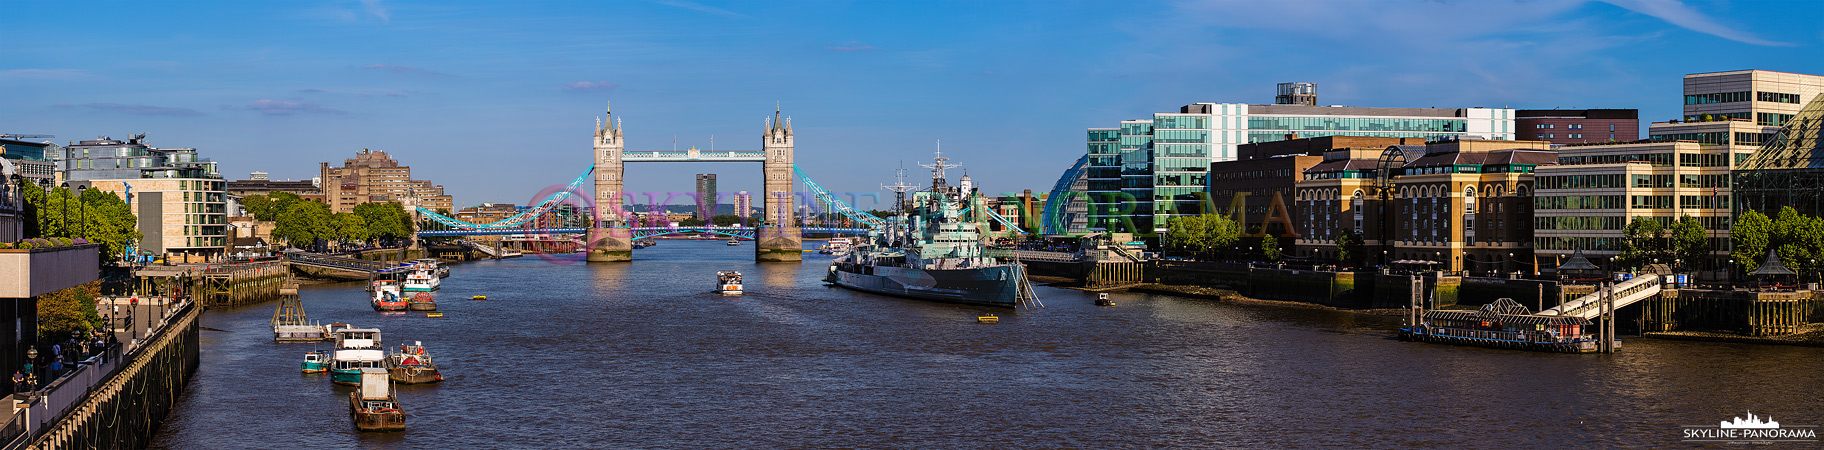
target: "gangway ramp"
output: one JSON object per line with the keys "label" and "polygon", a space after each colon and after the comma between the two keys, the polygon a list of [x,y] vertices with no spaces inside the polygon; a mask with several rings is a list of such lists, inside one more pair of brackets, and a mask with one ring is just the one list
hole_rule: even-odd
{"label": "gangway ramp", "polygon": [[[1633,303],[1653,297],[1661,291],[1661,275],[1642,275],[1613,286],[1614,297],[1614,308],[1618,309]],[[1578,298],[1558,306],[1541,311],[1539,315],[1553,315],[1577,317],[1587,319],[1593,319],[1601,315],[1603,309],[1601,304],[1603,291],[1599,288],[1598,291]]]}

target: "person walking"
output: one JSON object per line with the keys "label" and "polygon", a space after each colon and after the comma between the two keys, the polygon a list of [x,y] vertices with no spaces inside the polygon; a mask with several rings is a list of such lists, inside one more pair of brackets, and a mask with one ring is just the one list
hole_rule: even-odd
{"label": "person walking", "polygon": [[13,385],[13,392],[23,392],[27,390],[25,384],[26,378],[23,373],[19,371],[16,371],[12,377]]}

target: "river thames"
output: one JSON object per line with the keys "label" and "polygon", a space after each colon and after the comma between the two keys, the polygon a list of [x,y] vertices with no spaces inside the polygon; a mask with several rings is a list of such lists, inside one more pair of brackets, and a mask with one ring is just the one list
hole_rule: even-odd
{"label": "river thames", "polygon": [[[1682,445],[1684,426],[1712,424],[1752,411],[1790,426],[1824,423],[1822,348],[1627,339],[1616,355],[1548,354],[1400,342],[1392,338],[1399,318],[1134,294],[1115,294],[1116,307],[1093,307],[1093,293],[1039,286],[1044,309],[1015,311],[883,297],[822,285],[828,256],[807,254],[804,264],[755,264],[751,245],[725,247],[721,241],[670,241],[637,252],[632,264],[554,264],[536,257],[457,264],[437,295],[443,318],[372,312],[360,283],[306,286],[300,295],[311,320],[382,328],[388,347],[420,340],[437,359],[447,382],[398,388],[408,419],[404,433],[357,433],[349,424],[346,388],[298,371],[302,354],[328,345],[274,343],[269,325],[273,302],[204,314],[200,368],[151,447],[171,449],[278,448],[1121,448],[1476,447],[1652,448]],[[744,272],[749,295],[728,298],[709,293],[718,269]],[[996,312],[1001,324],[976,324],[975,315]]]}

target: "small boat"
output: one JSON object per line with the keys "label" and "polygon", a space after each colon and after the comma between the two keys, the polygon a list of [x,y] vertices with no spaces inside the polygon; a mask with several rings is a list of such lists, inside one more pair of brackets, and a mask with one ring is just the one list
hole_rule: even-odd
{"label": "small boat", "polygon": [[997,324],[999,320],[998,316],[992,314],[988,314],[990,315],[978,316],[977,319],[978,323],[991,324]]}
{"label": "small boat", "polygon": [[444,380],[431,358],[420,342],[415,341],[412,345],[401,345],[401,351],[389,355],[387,359],[387,369],[393,381],[405,384],[437,383]]}
{"label": "small boat", "polygon": [[413,294],[412,298],[407,303],[407,309],[413,311],[434,311],[437,309],[436,304],[431,293],[424,291],[420,291]]}
{"label": "small boat", "polygon": [[398,272],[384,272],[378,275],[384,277],[370,282],[369,290],[373,308],[377,311],[405,311],[408,305],[406,299],[402,298],[401,281],[397,279]]}
{"label": "small boat", "polygon": [[405,416],[393,392],[387,369],[367,368],[359,372],[358,392],[350,392],[350,414],[353,425],[358,431],[400,431],[404,429]]}
{"label": "small boat", "polygon": [[485,295],[475,295],[470,299],[479,301],[480,300],[487,300],[487,296]]}
{"label": "small boat", "polygon": [[737,271],[718,271],[718,277],[717,292],[726,295],[740,295],[744,292],[743,288],[742,275]]}
{"label": "small boat", "polygon": [[1115,304],[1110,298],[1107,293],[1099,293],[1094,305],[1101,306],[1114,306]]}
{"label": "small boat", "polygon": [[741,244],[739,240],[737,239],[732,238],[725,242],[727,246],[740,246]]}
{"label": "small boat", "polygon": [[310,374],[313,373],[322,373],[328,370],[329,364],[326,352],[320,351],[314,351],[305,354],[302,364],[302,373]]}

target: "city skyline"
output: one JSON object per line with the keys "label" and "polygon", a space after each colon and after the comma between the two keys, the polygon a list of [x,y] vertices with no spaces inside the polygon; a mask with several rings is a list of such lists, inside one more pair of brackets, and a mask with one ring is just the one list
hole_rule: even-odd
{"label": "city skyline", "polygon": [[[1824,63],[1780,56],[1815,52],[1824,35],[1802,21],[1823,9],[1818,4],[1568,0],[1523,2],[1311,2],[1266,4],[1211,1],[1112,6],[1091,4],[717,4],[670,1],[607,4],[502,6],[370,1],[288,5],[218,3],[187,10],[131,2],[92,6],[106,14],[74,14],[57,4],[18,4],[0,66],[0,88],[12,94],[0,114],[0,132],[55,134],[57,143],[146,132],[153,147],[195,147],[231,180],[262,170],[276,179],[310,179],[320,161],[337,161],[364,147],[387,152],[449,189],[460,207],[487,202],[526,204],[539,189],[571,180],[588,162],[588,133],[609,100],[625,124],[629,149],[703,148],[755,150],[762,120],[778,104],[799,128],[798,165],[833,191],[873,191],[891,181],[898,161],[928,160],[939,141],[988,193],[1046,189],[1083,150],[1083,130],[1196,102],[1271,103],[1275,82],[1316,82],[1319,104],[1398,107],[1635,108],[1645,123],[1678,118],[1680,75],[1746,68],[1824,74]],[[693,191],[684,176],[720,172],[725,190],[759,190],[758,166],[638,164],[627,182],[629,191]],[[96,26],[130,16],[145,27]]]}

